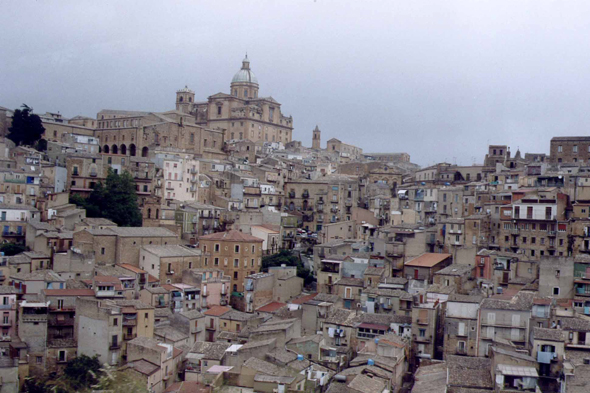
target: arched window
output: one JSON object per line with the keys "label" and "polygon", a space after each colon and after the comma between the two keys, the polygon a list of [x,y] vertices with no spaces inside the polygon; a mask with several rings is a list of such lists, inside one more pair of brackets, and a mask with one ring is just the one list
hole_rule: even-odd
{"label": "arched window", "polygon": [[189,102],[192,102],[192,97],[189,97]]}
{"label": "arched window", "polygon": [[109,154],[109,147],[108,145],[104,145],[103,150],[103,151],[105,154]]}
{"label": "arched window", "polygon": [[125,144],[122,144],[120,148],[121,152],[122,155],[126,155],[127,153],[127,148]]}
{"label": "arched window", "polygon": [[135,144],[130,144],[129,148],[130,154],[130,156],[136,156],[136,148]]}
{"label": "arched window", "polygon": [[118,154],[118,146],[114,144],[113,143],[111,150],[113,155],[114,154]]}
{"label": "arched window", "polygon": [[155,218],[158,219],[159,219],[159,209],[156,209],[156,214]]}
{"label": "arched window", "polygon": [[179,98],[179,102],[183,102],[183,98],[181,95]]}
{"label": "arched window", "polygon": [[142,157],[148,157],[149,149],[148,147],[144,147],[142,150]]}
{"label": "arched window", "polygon": [[151,217],[151,208],[148,208],[147,213],[147,218],[150,219]]}

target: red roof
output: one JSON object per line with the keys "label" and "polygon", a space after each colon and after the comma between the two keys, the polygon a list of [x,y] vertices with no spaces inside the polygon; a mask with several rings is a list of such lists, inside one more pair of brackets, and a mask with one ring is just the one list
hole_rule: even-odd
{"label": "red roof", "polygon": [[275,311],[286,305],[285,303],[276,302],[272,302],[268,304],[257,309],[256,311],[261,312],[268,312],[270,313]]}
{"label": "red roof", "polygon": [[148,282],[159,282],[159,279],[152,275],[148,275]]}
{"label": "red roof", "polygon": [[95,294],[93,290],[89,289],[45,289],[45,294],[48,296],[95,296]]}
{"label": "red roof", "polygon": [[303,296],[298,298],[291,301],[292,304],[303,304],[310,300],[314,299],[318,294],[317,293],[313,293],[313,294]]}
{"label": "red roof", "polygon": [[405,263],[405,266],[418,267],[426,267],[431,268],[442,262],[451,256],[451,254],[439,253],[424,253],[418,257],[411,260]]}
{"label": "red roof", "polygon": [[389,327],[388,325],[384,325],[371,323],[362,323],[357,327],[362,328],[379,330],[383,330],[386,331],[390,328]]}
{"label": "red roof", "polygon": [[121,267],[134,272],[137,273],[146,273],[146,271],[134,266],[130,264],[120,264]]}
{"label": "red roof", "polygon": [[243,242],[263,242],[263,239],[235,230],[231,230],[224,232],[220,232],[202,236],[198,240],[216,240],[220,241]]}
{"label": "red roof", "polygon": [[231,308],[224,306],[215,306],[205,312],[204,314],[210,316],[220,316],[232,310]]}

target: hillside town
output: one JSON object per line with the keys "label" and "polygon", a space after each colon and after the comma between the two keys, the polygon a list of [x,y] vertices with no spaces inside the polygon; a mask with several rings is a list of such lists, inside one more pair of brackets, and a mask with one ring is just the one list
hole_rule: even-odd
{"label": "hillside town", "polygon": [[[335,130],[296,130],[304,141],[294,140],[295,118],[259,84],[246,55],[229,85],[219,80],[221,92],[213,94],[180,87],[166,112],[131,111],[119,108],[68,118],[59,113],[37,113],[43,127],[42,144],[15,143],[11,133],[16,124],[16,108],[0,107],[0,210],[2,255],[0,265],[0,393],[27,391],[27,381],[55,380],[76,357],[87,356],[136,381],[148,393],[204,392],[412,393],[552,392],[571,393],[590,392],[590,136],[555,137],[547,141],[547,153],[515,151],[506,143],[479,147],[488,152],[471,166],[442,162],[424,168],[413,163],[409,154],[398,150],[392,141],[384,141],[382,152],[369,152],[339,139]],[[118,216],[105,216],[105,209],[89,208],[106,183],[129,176],[134,188],[129,196],[137,205],[138,225],[118,225]]]}

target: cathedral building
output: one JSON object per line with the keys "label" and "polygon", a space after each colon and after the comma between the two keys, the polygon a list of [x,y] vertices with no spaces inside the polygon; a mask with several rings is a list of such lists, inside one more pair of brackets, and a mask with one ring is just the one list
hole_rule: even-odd
{"label": "cathedral building", "polygon": [[187,88],[177,91],[175,110],[195,116],[196,124],[209,129],[224,131],[224,141],[249,139],[254,142],[279,142],[284,145],[292,140],[293,124],[293,119],[282,114],[281,105],[272,97],[260,97],[258,80],[250,68],[250,62],[246,55],[243,61],[241,69],[235,74],[230,85],[230,94],[218,93],[211,96],[204,102],[195,102],[195,92]]}

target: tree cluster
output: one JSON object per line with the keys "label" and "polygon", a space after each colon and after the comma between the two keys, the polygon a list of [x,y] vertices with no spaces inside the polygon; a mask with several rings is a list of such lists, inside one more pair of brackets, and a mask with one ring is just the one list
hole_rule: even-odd
{"label": "tree cluster", "polygon": [[34,147],[37,143],[41,149],[46,148],[46,143],[39,143],[45,131],[45,129],[39,116],[32,113],[34,111],[30,107],[23,103],[22,109],[15,109],[11,124],[7,138],[13,141],[18,146],[24,145]]}
{"label": "tree cluster", "polygon": [[310,284],[315,280],[309,269],[305,267],[299,256],[295,255],[292,251],[288,250],[282,250],[278,253],[273,255],[262,257],[262,271],[267,272],[269,267],[281,266],[283,263],[287,266],[293,266],[297,267],[297,276],[304,279],[304,285],[306,286]]}
{"label": "tree cluster", "polygon": [[79,195],[72,195],[69,201],[86,210],[87,217],[97,217],[106,218],[114,222],[120,226],[142,226],[142,215],[138,204],[135,181],[130,173],[126,172],[118,175],[110,167],[104,184],[101,182],[97,184],[87,199]]}
{"label": "tree cluster", "polygon": [[118,371],[107,365],[102,365],[97,356],[91,357],[85,355],[81,355],[69,361],[61,374],[52,373],[54,374],[41,379],[27,378],[24,383],[23,391],[29,393],[56,393],[79,392],[87,393],[99,391],[124,391],[128,393],[147,393],[147,388],[143,386],[137,379],[132,378],[130,374]]}

